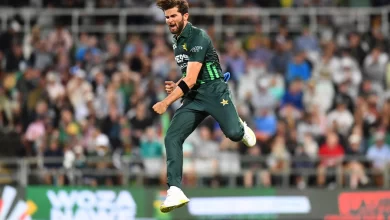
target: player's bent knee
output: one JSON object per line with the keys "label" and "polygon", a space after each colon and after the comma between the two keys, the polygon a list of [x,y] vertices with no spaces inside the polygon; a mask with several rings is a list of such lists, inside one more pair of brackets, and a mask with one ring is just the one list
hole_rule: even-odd
{"label": "player's bent knee", "polygon": [[184,141],[185,140],[182,140],[176,136],[174,135],[167,134],[164,139],[165,146],[167,150],[172,149],[176,149],[181,147]]}
{"label": "player's bent knee", "polygon": [[225,132],[226,137],[235,142],[237,142],[241,141],[244,135],[243,131],[239,129],[232,129]]}

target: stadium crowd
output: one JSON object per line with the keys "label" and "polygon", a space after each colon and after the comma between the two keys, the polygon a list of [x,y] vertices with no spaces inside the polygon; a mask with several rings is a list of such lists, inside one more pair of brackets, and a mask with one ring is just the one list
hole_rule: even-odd
{"label": "stadium crowd", "polygon": [[[292,170],[291,183],[295,186],[327,186],[335,180],[326,176],[341,166],[345,172],[344,185],[352,188],[369,185],[383,186],[383,173],[390,165],[390,81],[389,40],[375,24],[369,33],[350,32],[338,38],[320,38],[305,27],[301,33],[290,33],[286,26],[280,25],[278,34],[264,34],[261,25],[257,23],[252,34],[241,36],[232,34],[225,36],[222,41],[215,40],[212,27],[208,31],[218,49],[223,69],[233,74],[229,82],[239,114],[256,132],[258,145],[251,149],[225,138],[218,125],[212,118],[207,118],[186,141],[183,147],[184,157],[184,185],[191,186],[197,185],[199,176],[209,177],[205,184],[213,186],[226,185],[224,174],[231,172],[241,175],[239,184],[249,188],[259,184],[265,187],[281,184],[280,175]],[[134,173],[140,170],[157,178],[157,184],[165,184],[163,137],[173,113],[180,103],[171,106],[168,113],[160,116],[153,113],[151,106],[165,96],[164,81],[168,80],[177,81],[181,77],[175,62],[170,42],[163,26],[157,26],[155,34],[145,35],[130,34],[126,43],[119,42],[115,34],[96,35],[82,32],[76,40],[60,23],[48,33],[43,33],[39,24],[33,27],[31,33],[20,34],[20,23],[13,21],[6,32],[0,33],[0,130],[2,134],[17,134],[22,143],[17,148],[18,156],[60,157],[64,159],[55,163],[44,163],[41,168],[44,184],[66,184],[67,178],[60,176],[53,177],[49,171],[58,168],[96,168],[96,173],[107,168],[121,169],[128,165]],[[105,177],[93,175],[85,175],[85,184],[121,184],[121,178]],[[102,158],[100,162],[91,164],[86,160],[90,156]],[[239,156],[246,156],[253,159],[247,161]],[[102,159],[113,158],[112,163]]]}

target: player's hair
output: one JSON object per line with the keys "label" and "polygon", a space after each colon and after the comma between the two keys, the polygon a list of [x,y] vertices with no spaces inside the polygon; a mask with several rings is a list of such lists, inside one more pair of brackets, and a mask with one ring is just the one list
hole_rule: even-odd
{"label": "player's hair", "polygon": [[157,0],[157,1],[156,5],[161,9],[164,11],[171,9],[175,7],[179,8],[178,9],[178,13],[179,11],[182,15],[188,13],[189,8],[189,4],[188,4],[187,0]]}

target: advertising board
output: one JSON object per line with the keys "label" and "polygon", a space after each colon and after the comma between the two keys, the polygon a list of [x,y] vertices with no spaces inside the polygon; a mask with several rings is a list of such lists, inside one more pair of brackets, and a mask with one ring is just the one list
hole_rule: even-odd
{"label": "advertising board", "polygon": [[32,201],[37,207],[37,211],[31,216],[35,219],[60,220],[97,220],[102,219],[106,220],[110,219],[123,220],[133,219],[146,216],[144,212],[144,189],[140,188],[133,189],[117,188],[101,188],[79,187],[52,187],[41,186],[37,187],[27,187],[26,194],[27,199]]}
{"label": "advertising board", "polygon": [[27,220],[31,219],[31,215],[36,211],[36,205],[31,201],[24,201],[24,189],[6,185],[3,186],[0,186],[1,195],[0,202],[0,220],[6,220],[4,219],[15,220]]}

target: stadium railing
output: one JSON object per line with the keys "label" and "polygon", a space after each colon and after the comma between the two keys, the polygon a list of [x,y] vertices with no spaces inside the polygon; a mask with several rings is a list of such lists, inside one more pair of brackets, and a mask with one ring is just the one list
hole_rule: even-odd
{"label": "stadium railing", "polygon": [[[191,8],[191,15],[196,16],[209,17],[214,21],[207,26],[214,26],[217,40],[221,39],[224,33],[234,32],[237,33],[249,33],[253,32],[255,28],[253,24],[239,24],[233,25],[224,23],[224,16],[247,17],[255,17],[259,19],[262,25],[263,32],[268,33],[272,33],[278,31],[278,22],[274,18],[280,16],[288,16],[288,28],[292,31],[300,32],[305,25],[301,18],[306,16],[310,30],[317,32],[324,29],[319,19],[321,16],[330,16],[332,20],[332,26],[340,26],[349,28],[353,27],[354,31],[366,32],[371,29],[370,17],[374,15],[381,17],[381,30],[387,36],[389,32],[389,21],[388,16],[390,12],[390,6],[376,8],[334,8],[330,7],[314,8],[268,8],[264,9],[260,8]],[[91,8],[69,9],[51,8],[53,9],[21,8],[0,8],[1,31],[6,30],[8,21],[12,19],[15,15],[19,15],[24,21],[23,32],[29,33],[31,29],[31,21],[35,18],[42,16],[51,19],[61,16],[69,16],[71,19],[71,24],[68,28],[75,37],[81,32],[100,33],[115,33],[119,34],[121,42],[125,41],[128,33],[154,33],[157,25],[153,24],[128,24],[128,18],[132,16],[140,16],[150,18],[152,21],[155,14],[150,8],[115,8],[97,9]],[[109,16],[117,19],[117,24],[106,25],[86,24],[80,24],[80,20],[89,16],[97,17],[100,16]],[[206,25],[197,25],[204,28]]]}
{"label": "stadium railing", "polygon": [[[99,157],[87,157],[85,162],[89,165],[84,168],[77,168],[73,165],[67,168],[63,166],[64,158],[59,158],[30,157],[26,158],[0,158],[0,179],[8,179],[12,182],[20,186],[25,186],[30,185],[29,179],[33,177],[36,179],[42,176],[42,173],[49,174],[54,176],[65,175],[70,177],[70,185],[83,185],[83,178],[88,176],[101,177],[112,176],[119,177],[123,180],[122,185],[128,185],[131,178],[133,184],[140,185],[144,185],[145,177],[158,179],[162,170],[165,166],[163,158],[153,159],[153,165],[145,166],[146,161],[136,157],[129,159],[121,159],[114,161],[112,157],[103,158]],[[217,158],[218,164],[224,163],[224,168],[218,170],[217,174],[227,179],[229,187],[237,187],[237,177],[242,177],[248,164],[258,163],[267,163],[268,157],[259,157],[243,156],[238,158],[238,165],[234,159],[221,158]],[[308,168],[297,168],[291,166],[279,173],[272,173],[272,176],[279,177],[281,184],[274,186],[280,188],[288,188],[292,186],[291,182],[291,176],[298,175],[305,179],[317,176],[317,165]],[[346,156],[341,163],[334,168],[327,172],[327,175],[333,176],[336,187],[344,187],[348,188],[348,184],[344,182],[344,178],[348,175],[344,165],[350,161],[358,161],[362,163],[371,163],[368,159],[364,157],[359,158]],[[390,163],[380,174],[383,176],[383,188],[389,188],[390,184]],[[106,168],[98,170],[92,167],[101,162],[105,162],[111,164],[121,162],[120,168]],[[287,162],[291,164],[298,162],[309,162],[313,164],[318,164],[320,159],[315,160],[291,157]],[[208,174],[196,173],[198,178],[198,182],[201,186],[204,179],[212,177]],[[378,171],[368,166],[364,171],[369,175],[378,174]],[[52,164],[61,164],[56,168],[48,168],[45,166]],[[255,175],[264,168],[259,167],[252,170]],[[135,167],[143,163],[143,168]]]}

